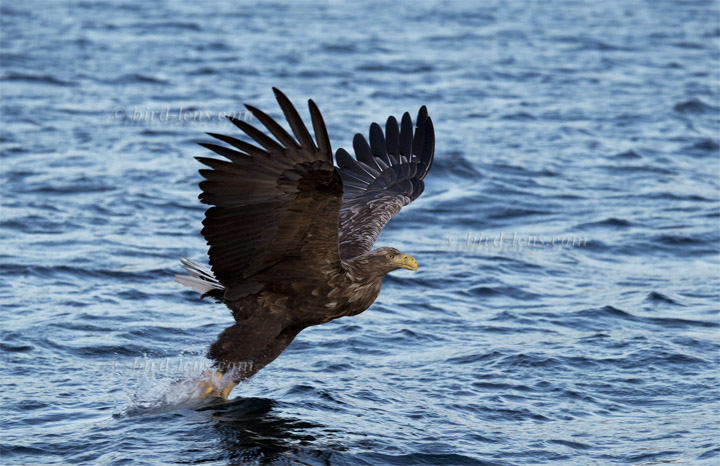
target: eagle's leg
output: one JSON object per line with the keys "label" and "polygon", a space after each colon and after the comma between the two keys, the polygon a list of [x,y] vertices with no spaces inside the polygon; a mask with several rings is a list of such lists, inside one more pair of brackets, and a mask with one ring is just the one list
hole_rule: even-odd
{"label": "eagle's leg", "polygon": [[[263,340],[259,337],[266,337],[262,333],[256,330],[263,325],[263,321],[258,322],[245,322],[228,327],[219,336],[217,341],[212,344],[208,353],[209,358],[215,360],[214,366],[217,373],[227,375],[234,381],[238,382],[250,378],[280,355],[304,327],[298,326],[287,327],[276,332],[269,332],[272,336]],[[246,341],[251,341],[254,337],[255,346],[248,345]]]}
{"label": "eagle's leg", "polygon": [[220,398],[224,401],[226,401],[230,393],[237,383],[231,380],[226,382],[222,381],[224,374],[220,372],[208,373],[205,373],[206,379],[202,380],[199,384],[201,391],[201,398],[204,399],[212,395],[212,396]]}
{"label": "eagle's leg", "polygon": [[[238,363],[225,361],[216,362],[215,366],[218,370],[205,372],[199,384],[202,400],[212,396],[226,400],[234,387],[241,381],[251,377],[258,371],[278,357],[303,327],[291,327],[284,330],[261,351],[249,359],[249,362]],[[228,341],[232,342],[232,338],[237,337],[236,331],[247,328],[236,325],[225,330],[216,343],[211,346],[209,356],[218,359],[225,355],[221,352],[225,346],[232,348],[232,343],[225,345]],[[223,381],[224,377],[230,380]]]}

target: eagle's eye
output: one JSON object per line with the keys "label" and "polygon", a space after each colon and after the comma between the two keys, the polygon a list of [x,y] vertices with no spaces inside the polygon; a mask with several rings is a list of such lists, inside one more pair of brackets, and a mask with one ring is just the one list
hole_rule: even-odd
{"label": "eagle's eye", "polygon": [[392,260],[394,258],[394,254],[388,254],[387,257],[388,259]]}

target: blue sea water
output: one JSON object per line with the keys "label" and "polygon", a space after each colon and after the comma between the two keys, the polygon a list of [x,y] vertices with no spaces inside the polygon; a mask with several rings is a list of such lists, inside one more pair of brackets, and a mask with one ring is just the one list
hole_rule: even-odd
{"label": "blue sea water", "polygon": [[[0,17],[1,169],[0,318],[1,464],[204,465],[253,464],[355,465],[720,464],[720,65],[720,25],[717,1],[290,2],[94,2],[61,0],[3,2]],[[322,109],[334,148],[350,148],[355,132],[367,133],[368,124],[427,105],[436,129],[436,158],[423,196],[388,225],[377,244],[395,246],[419,259],[420,272],[397,271],[387,278],[378,301],[365,313],[304,331],[278,360],[235,389],[228,403],[203,404],[193,398],[193,381],[203,370],[207,345],[232,321],[229,312],[172,282],[181,255],[204,261],[197,168],[204,132],[237,133],[220,114],[245,115],[241,104],[250,103],[280,117],[270,86],[281,87],[300,108],[311,97]]]}

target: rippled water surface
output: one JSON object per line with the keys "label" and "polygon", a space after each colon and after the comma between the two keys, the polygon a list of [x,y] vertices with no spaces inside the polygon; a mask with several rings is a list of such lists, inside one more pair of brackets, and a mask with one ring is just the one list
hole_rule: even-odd
{"label": "rippled water surface", "polygon": [[[2,464],[330,464],[337,465],[436,464],[718,464],[720,460],[719,349],[719,46],[718,4],[712,1],[552,2],[263,2],[260,6],[230,2],[2,2],[1,235]],[[366,132],[370,123],[427,105],[437,130],[436,158],[424,195],[390,224],[378,241],[416,256],[421,268],[416,275],[401,270],[386,279],[380,299],[365,313],[304,331],[277,361],[235,389],[231,402],[205,405],[193,398],[193,380],[202,370],[207,345],[232,321],[228,312],[172,282],[181,255],[204,261],[197,171],[203,132],[236,133],[219,112],[241,114],[244,101],[280,116],[269,87],[278,86],[299,104],[312,97],[324,113],[334,148],[350,147],[354,132]]]}

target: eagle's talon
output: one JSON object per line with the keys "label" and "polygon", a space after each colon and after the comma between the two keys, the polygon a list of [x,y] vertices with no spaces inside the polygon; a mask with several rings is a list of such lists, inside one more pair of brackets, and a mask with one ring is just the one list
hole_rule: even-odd
{"label": "eagle's talon", "polygon": [[229,395],[232,390],[237,384],[232,381],[223,384],[222,379],[224,374],[220,372],[213,373],[204,373],[205,378],[199,382],[198,386],[201,390],[201,398],[205,399],[211,396],[222,399],[223,401],[227,401]]}
{"label": "eagle's talon", "polygon": [[225,401],[227,400],[229,395],[233,388],[237,385],[235,382],[231,381],[220,391],[220,397]]}

